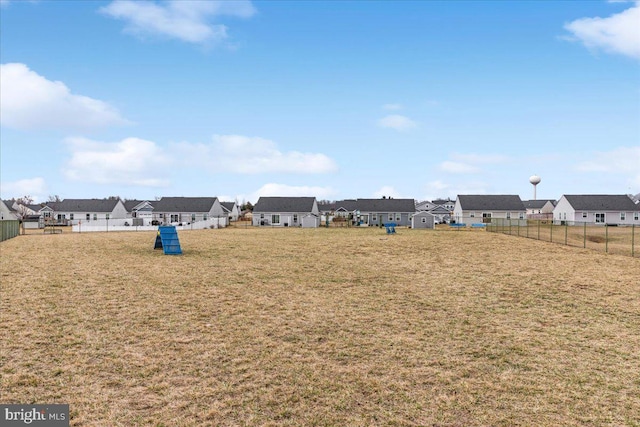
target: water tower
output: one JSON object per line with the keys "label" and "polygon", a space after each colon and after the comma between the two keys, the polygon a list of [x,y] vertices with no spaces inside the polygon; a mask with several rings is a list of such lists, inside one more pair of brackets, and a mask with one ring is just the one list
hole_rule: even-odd
{"label": "water tower", "polygon": [[533,199],[536,200],[536,191],[537,185],[541,182],[541,178],[540,177],[536,175],[532,175],[529,179],[529,182],[533,185],[534,189],[533,195]]}

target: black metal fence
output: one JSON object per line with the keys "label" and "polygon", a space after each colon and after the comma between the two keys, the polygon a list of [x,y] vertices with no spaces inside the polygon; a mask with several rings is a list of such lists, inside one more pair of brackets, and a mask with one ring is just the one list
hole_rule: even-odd
{"label": "black metal fence", "polygon": [[615,225],[571,222],[548,220],[514,220],[494,218],[486,227],[488,231],[523,237],[576,247],[591,249],[613,254],[625,255],[635,257],[640,257],[640,226],[632,225]]}

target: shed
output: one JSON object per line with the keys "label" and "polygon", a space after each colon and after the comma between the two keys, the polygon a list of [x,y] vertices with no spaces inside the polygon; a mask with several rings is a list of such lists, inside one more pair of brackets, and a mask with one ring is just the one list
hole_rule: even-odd
{"label": "shed", "polygon": [[320,223],[320,219],[317,215],[313,214],[307,214],[302,217],[302,219],[301,224],[302,228],[315,228],[319,227]]}
{"label": "shed", "polygon": [[421,211],[411,216],[411,227],[414,229],[435,229],[435,215],[425,211]]}

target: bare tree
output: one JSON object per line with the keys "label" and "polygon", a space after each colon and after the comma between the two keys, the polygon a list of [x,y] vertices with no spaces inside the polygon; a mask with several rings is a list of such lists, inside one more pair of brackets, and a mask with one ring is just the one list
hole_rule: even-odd
{"label": "bare tree", "polygon": [[23,236],[25,233],[24,225],[24,221],[28,215],[33,215],[34,211],[28,206],[33,204],[33,199],[30,195],[26,195],[15,200],[14,207],[16,211],[15,214],[19,221]]}
{"label": "bare tree", "polygon": [[48,202],[52,202],[57,203],[61,202],[63,200],[57,195],[49,195],[48,200]]}

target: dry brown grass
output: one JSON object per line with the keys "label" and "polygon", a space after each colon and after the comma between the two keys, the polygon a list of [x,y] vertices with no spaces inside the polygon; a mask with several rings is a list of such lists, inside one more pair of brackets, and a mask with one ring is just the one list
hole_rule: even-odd
{"label": "dry brown grass", "polygon": [[23,236],[1,243],[1,402],[70,403],[73,426],[569,426],[640,426],[640,259],[606,254],[492,233],[400,229],[396,236],[387,236],[382,229],[234,229],[179,232],[184,256],[165,256],[153,249],[154,233],[63,234]]}

